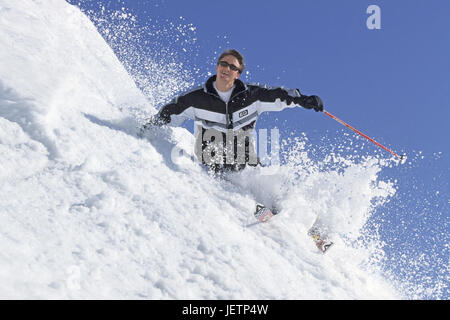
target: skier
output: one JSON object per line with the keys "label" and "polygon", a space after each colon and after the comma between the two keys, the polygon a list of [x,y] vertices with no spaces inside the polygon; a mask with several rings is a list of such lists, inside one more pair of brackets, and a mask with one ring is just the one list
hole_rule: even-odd
{"label": "skier", "polygon": [[[238,171],[244,169],[247,165],[254,166],[259,165],[259,160],[256,155],[252,133],[259,115],[265,111],[280,111],[286,108],[303,107],[307,109],[313,109],[317,112],[323,112],[323,103],[320,97],[313,95],[309,96],[301,94],[299,89],[270,88],[266,86],[243,83],[239,78],[245,67],[243,55],[236,50],[230,49],[223,52],[218,58],[216,68],[216,74],[208,79],[205,84],[190,91],[175,97],[170,103],[166,105],[144,125],[144,129],[154,125],[159,126],[167,124],[178,125],[188,118],[195,120],[195,156],[213,172],[219,174],[229,171]],[[265,216],[268,209],[263,206],[257,206],[256,216]]]}
{"label": "skier", "polygon": [[241,170],[247,165],[257,165],[258,163],[251,134],[254,129],[258,116],[265,111],[278,111],[299,106],[317,111],[323,111],[323,104],[321,99],[315,95],[310,96],[302,95],[298,89],[288,90],[281,88],[270,88],[259,85],[246,84],[238,79],[245,67],[243,57],[237,50],[231,49],[222,53],[219,57],[216,68],[217,74],[209,78],[203,86],[198,87],[175,98],[168,104],[161,108],[158,114],[151,118],[144,128],[154,125],[162,125],[170,123],[176,125],[188,118],[195,120],[196,152],[197,158],[209,168],[218,173]]}

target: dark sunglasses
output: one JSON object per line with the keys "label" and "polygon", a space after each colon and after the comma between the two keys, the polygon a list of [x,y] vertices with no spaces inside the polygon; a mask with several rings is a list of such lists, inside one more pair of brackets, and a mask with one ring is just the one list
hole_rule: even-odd
{"label": "dark sunglasses", "polygon": [[228,62],[221,60],[223,61],[219,61],[218,64],[219,65],[225,68],[228,67],[233,71],[239,71],[240,73],[240,68],[237,67],[233,64],[229,64]]}

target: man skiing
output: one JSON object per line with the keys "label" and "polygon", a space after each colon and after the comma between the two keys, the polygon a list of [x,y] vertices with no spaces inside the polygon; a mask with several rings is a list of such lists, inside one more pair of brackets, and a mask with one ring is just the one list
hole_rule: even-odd
{"label": "man skiing", "polygon": [[[323,112],[323,102],[318,96],[314,95],[309,96],[301,94],[298,89],[287,90],[282,88],[269,88],[265,86],[243,83],[239,78],[245,67],[243,56],[237,50],[231,49],[222,53],[217,60],[216,74],[208,79],[205,84],[190,91],[175,97],[170,103],[166,105],[144,125],[144,129],[154,125],[159,126],[171,123],[173,125],[181,124],[184,120],[189,118],[195,120],[195,156],[212,171],[219,174],[229,171],[236,171],[244,169],[248,165],[255,166],[259,164],[259,160],[256,155],[252,133],[259,115],[266,111],[278,111],[299,106],[319,112]],[[277,212],[258,204],[255,215],[260,221],[264,222]],[[328,247],[324,247],[323,239],[314,232],[313,236],[319,249],[324,253]]]}
{"label": "man skiing", "polygon": [[231,49],[222,53],[217,62],[216,70],[217,74],[209,78],[205,84],[179,96],[163,107],[145,126],[179,123],[187,118],[195,120],[196,156],[204,164],[215,172],[234,171],[243,169],[247,165],[257,165],[259,161],[256,156],[252,135],[258,116],[265,111],[278,111],[299,106],[317,111],[323,111],[323,104],[321,99],[314,95],[310,96],[302,95],[298,89],[288,90],[281,88],[269,88],[265,86],[245,84],[238,79],[245,67],[243,57],[237,50]]}

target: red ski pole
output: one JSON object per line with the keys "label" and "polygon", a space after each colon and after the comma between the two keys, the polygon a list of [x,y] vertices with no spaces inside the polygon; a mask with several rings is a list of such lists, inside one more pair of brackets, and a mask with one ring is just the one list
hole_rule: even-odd
{"label": "red ski pole", "polygon": [[376,145],[395,156],[401,160],[405,159],[406,156],[404,155],[399,155],[391,150],[387,148],[371,138],[366,135],[358,130],[349,125],[342,120],[333,115],[328,112],[324,110],[323,112],[328,116],[360,135],[367,139]]}

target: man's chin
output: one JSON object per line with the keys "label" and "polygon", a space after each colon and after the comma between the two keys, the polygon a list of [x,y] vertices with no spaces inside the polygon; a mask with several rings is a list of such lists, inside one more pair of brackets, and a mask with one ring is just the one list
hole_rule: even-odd
{"label": "man's chin", "polygon": [[220,78],[219,79],[222,81],[226,82],[230,82],[232,80],[231,76],[228,76],[222,75],[218,77]]}

